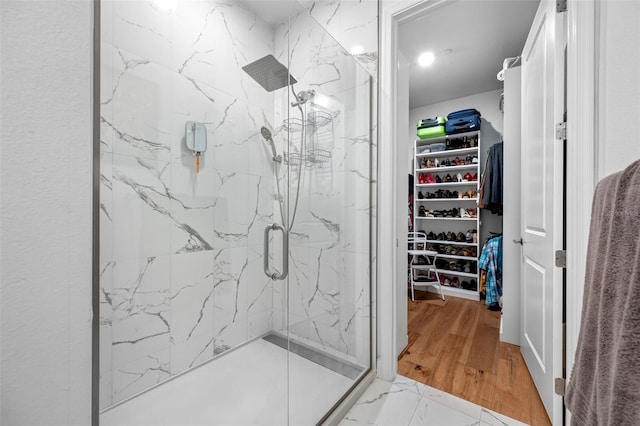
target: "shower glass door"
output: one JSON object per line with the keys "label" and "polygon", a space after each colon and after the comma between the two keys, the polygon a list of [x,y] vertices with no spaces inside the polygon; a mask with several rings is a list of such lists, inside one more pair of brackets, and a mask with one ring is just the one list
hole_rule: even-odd
{"label": "shower glass door", "polygon": [[227,1],[118,0],[100,2],[101,24],[100,295],[100,425],[242,424],[247,425],[315,424],[321,420],[371,366],[370,279],[370,131],[371,83],[368,74],[311,16],[299,2]]}
{"label": "shower glass door", "polygon": [[[287,117],[284,128],[289,137],[288,162],[289,264],[287,281],[276,285],[273,308],[287,315],[277,327],[285,329],[289,347],[289,424],[309,424],[318,422],[371,365],[370,316],[370,275],[371,95],[370,76],[339,43],[335,40],[306,11],[292,12],[282,42],[288,42],[288,66],[296,82],[289,87],[290,98],[286,102]],[[275,308],[280,302],[284,309]]]}

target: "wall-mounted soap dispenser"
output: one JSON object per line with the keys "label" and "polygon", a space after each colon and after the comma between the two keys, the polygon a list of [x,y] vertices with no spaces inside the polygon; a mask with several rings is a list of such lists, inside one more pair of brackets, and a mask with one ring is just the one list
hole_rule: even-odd
{"label": "wall-mounted soap dispenser", "polygon": [[203,123],[192,121],[187,121],[185,125],[185,140],[187,148],[191,150],[196,158],[196,173],[199,173],[200,165],[200,155],[207,150],[207,137],[206,128]]}

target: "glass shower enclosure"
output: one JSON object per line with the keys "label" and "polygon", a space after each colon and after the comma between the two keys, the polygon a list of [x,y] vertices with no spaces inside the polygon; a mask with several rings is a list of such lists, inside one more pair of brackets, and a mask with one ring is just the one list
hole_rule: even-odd
{"label": "glass shower enclosure", "polygon": [[255,1],[173,1],[169,0],[123,1],[101,1],[101,43],[100,268],[99,392],[101,425],[251,424],[317,424],[372,367],[370,258],[372,82],[368,73],[314,20],[305,5],[294,1],[271,2],[268,19]]}

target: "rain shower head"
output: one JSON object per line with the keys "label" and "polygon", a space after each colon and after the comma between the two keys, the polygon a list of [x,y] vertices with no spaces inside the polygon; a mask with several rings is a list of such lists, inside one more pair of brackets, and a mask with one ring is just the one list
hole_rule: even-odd
{"label": "rain shower head", "polygon": [[291,74],[290,76],[288,69],[282,64],[272,55],[268,55],[264,57],[246,65],[242,69],[265,89],[269,92],[285,87],[288,84],[294,84],[298,82]]}

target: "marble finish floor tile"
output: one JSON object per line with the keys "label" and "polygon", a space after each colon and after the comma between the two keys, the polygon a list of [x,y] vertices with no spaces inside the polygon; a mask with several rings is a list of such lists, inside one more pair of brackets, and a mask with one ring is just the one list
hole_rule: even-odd
{"label": "marble finish floor tile", "polygon": [[[263,339],[257,339],[136,397],[100,414],[100,426],[134,426],[241,425],[295,425],[316,424],[353,383],[351,379],[327,369],[311,361],[291,353]],[[287,401],[287,383],[289,387],[290,401]]]}
{"label": "marble finish floor tile", "polygon": [[397,376],[393,383],[389,383],[382,380],[376,379],[354,406],[345,416],[339,426],[362,425],[393,426],[473,426],[483,425],[500,426],[520,426],[525,424],[472,403],[402,376]]}

